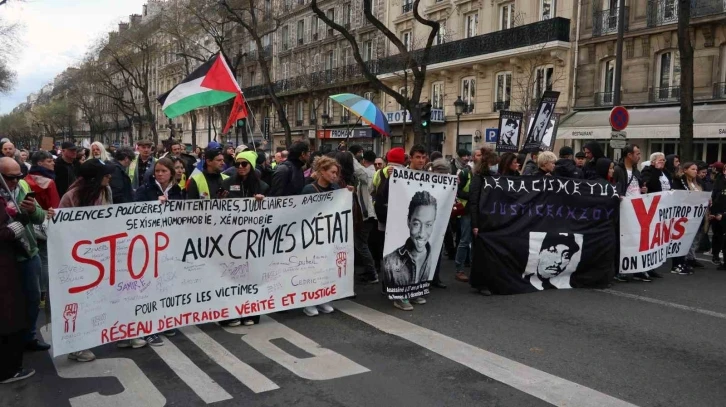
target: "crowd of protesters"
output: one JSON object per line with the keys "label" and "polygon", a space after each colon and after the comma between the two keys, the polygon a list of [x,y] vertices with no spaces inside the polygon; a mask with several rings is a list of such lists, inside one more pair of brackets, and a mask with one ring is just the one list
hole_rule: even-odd
{"label": "crowd of protesters", "polygon": [[[344,188],[352,191],[356,261],[362,268],[360,284],[379,284],[389,200],[389,179],[394,166],[458,176],[457,195],[432,283],[433,287],[447,288],[440,276],[442,256],[454,260],[456,281],[469,282],[468,272],[472,261],[472,240],[479,234],[479,211],[471,210],[479,196],[483,176],[556,176],[585,179],[599,179],[611,182],[623,197],[674,189],[713,191],[713,204],[689,255],[674,260],[672,272],[685,275],[702,266],[694,255],[701,239],[707,240],[708,224],[713,226],[713,262],[723,269],[720,256],[726,241],[726,183],[723,164],[716,163],[709,167],[703,162],[680,162],[677,156],[654,153],[645,167],[639,166],[641,155],[639,147],[631,144],[623,150],[623,159],[616,163],[607,158],[598,143],[585,144],[582,152],[575,153],[571,147],[560,148],[559,157],[548,151],[528,155],[509,153],[499,155],[487,146],[471,152],[462,149],[450,160],[438,152],[429,153],[424,146],[415,145],[407,152],[401,147],[391,148],[383,158],[356,145],[348,147],[343,142],[337,150],[311,152],[308,143],[300,141],[272,155],[244,145],[226,146],[211,141],[205,150],[197,148],[190,154],[182,143],[173,142],[154,147],[150,140],[137,141],[136,148],[109,146],[94,141],[87,149],[65,141],[58,150],[29,152],[17,149],[9,140],[0,141],[2,181],[0,185],[0,285],[0,382],[7,383],[30,377],[35,371],[22,367],[23,351],[45,351],[51,347],[36,335],[39,310],[45,306],[48,295],[47,241],[43,225],[56,208],[99,206],[132,202],[201,199],[251,198],[260,200],[268,196],[285,196],[318,193]],[[176,329],[155,335],[117,342],[117,347],[130,348],[165,345],[162,337],[176,335]],[[427,302],[426,298],[419,297],[409,300],[394,300],[393,306],[407,312]],[[650,281],[661,276],[651,271],[630,276],[618,275],[616,281]],[[334,312],[333,303],[303,308],[304,315],[313,316]],[[67,358],[80,362],[92,362],[96,357],[90,349],[69,354]],[[254,325],[260,321],[258,316],[219,322],[225,326]],[[475,289],[484,296],[493,294],[480,283]]]}

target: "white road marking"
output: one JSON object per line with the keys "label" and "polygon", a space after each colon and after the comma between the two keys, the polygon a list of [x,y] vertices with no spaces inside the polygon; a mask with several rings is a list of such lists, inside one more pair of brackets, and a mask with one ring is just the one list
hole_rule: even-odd
{"label": "white road marking", "polygon": [[726,314],[716,312],[694,307],[679,304],[647,297],[634,294],[626,293],[610,289],[603,289],[598,291],[614,295],[660,305],[682,310],[694,312],[722,319],[726,319]]}
{"label": "white road marking", "polygon": [[413,324],[350,301],[339,301],[335,303],[337,309],[386,333],[400,337],[489,377],[556,406],[591,407],[634,407],[635,405],[578,384],[530,367],[481,349],[431,330]]}
{"label": "white road marking", "polygon": [[[312,380],[328,380],[368,372],[370,370],[331,350],[323,347],[317,343],[269,317],[262,315],[260,324],[249,327],[242,326],[234,327],[223,327],[226,332],[243,335],[242,340],[271,360],[276,362],[301,378]],[[314,357],[300,359],[291,355],[272,343],[273,339],[284,339],[288,341]]]}
{"label": "white road marking", "polygon": [[175,345],[170,340],[166,340],[163,346],[159,347],[154,347],[149,345],[174,372],[185,383],[207,404],[234,398],[195,364]]}
{"label": "white road marking", "polygon": [[[121,384],[123,388],[122,392],[110,395],[102,395],[97,392],[90,393],[68,399],[72,407],[126,407],[130,406],[161,407],[166,406],[166,399],[158,390],[133,360],[126,358],[104,358],[89,362],[79,362],[68,360],[66,355],[51,358],[59,377],[69,379],[82,378],[115,377]],[[41,328],[39,332],[47,343],[52,344],[51,324],[48,324]]]}
{"label": "white road marking", "polygon": [[279,389],[279,386],[255,369],[240,360],[233,354],[196,326],[187,326],[179,329],[182,333],[201,349],[206,354],[219,365],[226,370],[242,383],[255,393],[259,393]]}

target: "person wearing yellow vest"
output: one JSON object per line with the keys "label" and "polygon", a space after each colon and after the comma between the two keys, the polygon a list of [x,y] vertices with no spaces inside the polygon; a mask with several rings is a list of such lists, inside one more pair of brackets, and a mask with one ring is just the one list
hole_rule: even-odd
{"label": "person wearing yellow vest", "polygon": [[206,150],[204,158],[204,164],[203,171],[194,173],[190,178],[187,188],[187,199],[215,199],[227,197],[228,193],[222,187],[222,181],[228,177],[222,174],[225,164],[223,154],[221,150]]}
{"label": "person wearing yellow vest", "polygon": [[139,155],[131,163],[128,168],[128,174],[132,184],[132,188],[134,191],[146,182],[153,172],[155,161],[152,152],[152,147],[153,143],[149,140],[139,140],[137,144]]}

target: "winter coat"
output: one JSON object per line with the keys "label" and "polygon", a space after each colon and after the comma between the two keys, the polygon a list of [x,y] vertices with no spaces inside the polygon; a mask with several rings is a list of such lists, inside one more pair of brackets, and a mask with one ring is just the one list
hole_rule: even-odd
{"label": "winter coat", "polygon": [[114,171],[111,177],[109,184],[111,188],[113,196],[113,203],[119,204],[133,202],[134,198],[131,179],[129,177],[127,173],[127,169],[122,165],[116,161],[114,161],[110,164],[114,166]]}
{"label": "winter coat", "polygon": [[584,175],[581,169],[577,167],[572,159],[562,158],[557,160],[555,164],[555,169],[552,175],[569,178],[582,179]]}
{"label": "winter coat", "polygon": [[537,171],[538,167],[535,161],[531,160],[526,162],[523,170],[522,173],[523,176],[530,176],[534,175]]}
{"label": "winter coat", "polygon": [[[612,163],[612,160],[606,157],[601,157],[596,161],[595,166],[595,170],[596,178],[593,179],[604,180],[610,182],[610,178],[608,176],[610,167]],[[621,190],[616,192],[621,193]]]}
{"label": "winter coat", "polygon": [[713,184],[712,197],[712,205],[710,210],[713,215],[726,213],[726,179],[722,174],[718,174],[715,179]]}
{"label": "winter coat", "polygon": [[35,166],[29,170],[29,175],[24,179],[35,193],[35,199],[41,207],[45,210],[58,207],[60,200],[55,182],[55,174],[54,172],[43,167]]}
{"label": "winter coat", "polygon": [[584,145],[582,149],[586,148],[592,153],[593,158],[584,165],[583,170],[585,179],[596,179],[597,177],[596,164],[598,159],[604,157],[605,155],[600,144],[596,142],[591,142]]}
{"label": "winter coat", "polygon": [[[164,194],[159,185],[156,181],[153,176],[140,187],[136,191],[134,202],[156,201]],[[173,183],[167,194],[167,198],[170,200],[180,200],[184,199],[183,192],[177,183]]]}
{"label": "winter coat", "polygon": [[277,166],[273,175],[269,195],[274,197],[300,195],[305,184],[305,180],[303,168],[303,163],[298,160],[292,159],[288,159]]}
{"label": "winter coat", "polygon": [[[22,220],[25,225],[25,236],[29,245],[29,254],[22,251],[17,251],[17,261],[24,261],[38,254],[38,248],[33,225],[40,225],[44,223],[47,213],[39,204],[36,199],[35,204],[35,211],[32,213],[28,213],[23,210],[15,218],[15,220]],[[21,182],[17,188],[17,195],[15,199],[19,206],[25,198],[27,193],[26,188],[30,189],[28,184],[24,188]],[[3,189],[0,193],[8,203],[12,201],[6,191]],[[3,271],[0,268],[0,273]]]}
{"label": "winter coat", "polygon": [[70,164],[64,161],[62,157],[58,157],[55,161],[55,168],[54,170],[56,175],[55,180],[58,196],[62,197],[68,190],[75,181],[80,168],[80,164],[78,160],[75,160]]}
{"label": "winter coat", "polygon": [[[614,169],[613,180],[615,184],[617,192],[622,196],[626,195],[628,186],[632,180],[628,176],[628,172],[623,161],[616,165]],[[633,179],[637,180],[639,187],[643,187],[643,182],[641,172],[637,169],[637,165],[634,165],[631,173]],[[648,192],[652,192],[649,189]]]}
{"label": "winter coat", "polygon": [[[61,197],[59,208],[71,208],[80,207],[80,197],[78,196],[79,188],[76,187],[69,189],[69,191]],[[113,204],[112,192],[110,187],[107,186],[105,190],[100,195],[93,204],[88,206],[100,206]]]}
{"label": "winter coat", "polygon": [[258,194],[265,195],[269,192],[269,185],[259,179],[259,184],[256,190],[246,190],[242,182],[242,179],[236,172],[222,182],[222,188],[229,192],[228,198],[251,198]]}
{"label": "winter coat", "polygon": [[6,211],[7,204],[4,199],[0,197],[0,336],[12,334],[24,330],[27,326],[27,309],[23,292],[21,271],[18,265],[16,248],[17,246],[15,234],[8,226],[11,220]]}
{"label": "winter coat", "polygon": [[[665,172],[656,168],[652,165],[647,165],[649,166],[644,167],[641,173],[642,180],[643,184],[647,189],[648,193],[661,192],[663,191],[662,186],[660,180],[660,176]],[[668,182],[672,185],[670,178]]]}

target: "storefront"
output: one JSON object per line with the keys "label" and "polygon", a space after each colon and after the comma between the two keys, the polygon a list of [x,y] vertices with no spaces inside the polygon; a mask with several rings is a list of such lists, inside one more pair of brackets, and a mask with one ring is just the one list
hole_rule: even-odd
{"label": "storefront", "polygon": [[327,148],[334,150],[337,149],[340,143],[346,141],[348,146],[357,145],[363,147],[364,151],[370,150],[379,155],[382,149],[380,137],[375,137],[379,134],[371,128],[366,126],[361,127],[349,128],[320,129],[317,133],[317,137],[320,149]]}
{"label": "storefront", "polygon": [[[626,130],[628,141],[641,146],[643,161],[653,152],[662,152],[666,154],[677,154],[680,135],[680,107],[656,107],[654,108],[630,108],[630,123]],[[694,157],[688,159],[704,160],[708,163],[726,160],[726,144],[723,140],[726,135],[726,105],[700,105],[694,107]],[[614,152],[608,147],[611,131],[609,124],[609,110],[600,110],[596,111],[578,111],[559,124],[556,149],[563,145],[571,145],[577,151],[587,142],[596,141],[606,147],[611,158]]]}
{"label": "storefront", "polygon": [[[410,114],[407,110],[399,110],[395,111],[385,112],[389,125],[391,125],[392,134],[386,149],[387,150],[394,147],[401,147],[408,151],[413,144],[413,129]],[[443,109],[432,109],[429,132],[430,136],[427,147],[432,151],[441,151],[445,148],[446,136],[446,123]]]}

